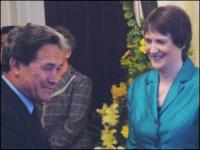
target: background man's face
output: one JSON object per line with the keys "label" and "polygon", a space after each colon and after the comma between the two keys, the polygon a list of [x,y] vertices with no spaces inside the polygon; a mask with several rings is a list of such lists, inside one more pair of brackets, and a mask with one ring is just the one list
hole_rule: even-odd
{"label": "background man's face", "polygon": [[2,45],[2,44],[6,42],[8,34],[1,34],[1,47]]}
{"label": "background man's face", "polygon": [[2,47],[5,42],[6,42],[8,35],[9,34],[1,34],[1,51],[0,49],[1,56],[2,58]]}

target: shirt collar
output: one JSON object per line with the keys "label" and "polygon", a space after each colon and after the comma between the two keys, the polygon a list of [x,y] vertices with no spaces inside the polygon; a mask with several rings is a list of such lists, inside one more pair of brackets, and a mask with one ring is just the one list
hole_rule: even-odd
{"label": "shirt collar", "polygon": [[28,110],[31,115],[33,111],[33,105],[29,99],[16,88],[3,74],[2,77],[2,78],[6,83],[13,91],[20,99],[21,101],[25,106]]}

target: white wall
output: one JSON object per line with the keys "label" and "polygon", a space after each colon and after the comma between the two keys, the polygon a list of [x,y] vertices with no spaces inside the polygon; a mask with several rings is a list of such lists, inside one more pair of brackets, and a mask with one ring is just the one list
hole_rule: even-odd
{"label": "white wall", "polygon": [[188,14],[191,20],[193,33],[192,40],[193,55],[192,58],[193,61],[196,66],[199,66],[199,35],[199,1],[158,1],[158,6],[169,5],[167,4],[179,6],[183,8]]}
{"label": "white wall", "polygon": [[44,6],[44,2],[42,1],[1,1],[1,28],[2,26],[11,25],[24,25],[29,22],[30,22],[41,25],[45,25],[45,19]]}

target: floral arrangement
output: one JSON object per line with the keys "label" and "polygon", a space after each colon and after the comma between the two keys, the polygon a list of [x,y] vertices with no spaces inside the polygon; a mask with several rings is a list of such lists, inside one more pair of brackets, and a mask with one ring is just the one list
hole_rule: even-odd
{"label": "floral arrangement", "polygon": [[111,91],[113,100],[113,103],[110,105],[108,105],[104,103],[102,108],[97,110],[98,113],[101,114],[102,119],[102,123],[104,127],[104,128],[101,132],[101,138],[102,142],[101,147],[95,147],[95,149],[124,149],[124,147],[125,141],[128,136],[128,128],[126,114],[126,110],[125,108],[126,104],[127,86],[125,83],[121,82],[119,86],[116,85],[112,85]]}
{"label": "floral arrangement", "polygon": [[151,67],[147,57],[146,52],[145,43],[143,37],[143,32],[142,27],[143,21],[142,19],[138,25],[134,18],[134,14],[132,8],[132,1],[124,1],[122,4],[122,8],[124,13],[124,17],[127,23],[129,30],[127,34],[127,49],[124,54],[121,58],[120,63],[121,61],[121,66],[125,69],[127,69],[128,73],[127,82],[122,82],[118,85],[112,85],[111,91],[112,97],[112,104],[109,105],[104,103],[102,109],[97,109],[97,113],[101,114],[103,128],[101,132],[101,146],[95,147],[95,149],[125,149],[125,143],[128,136],[128,130],[127,115],[126,104],[127,94],[128,88],[132,81],[139,75],[150,69]]}

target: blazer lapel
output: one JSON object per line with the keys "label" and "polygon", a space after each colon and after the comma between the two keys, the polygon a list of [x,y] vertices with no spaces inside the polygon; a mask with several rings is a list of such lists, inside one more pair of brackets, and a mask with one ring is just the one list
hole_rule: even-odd
{"label": "blazer lapel", "polygon": [[39,130],[37,122],[35,120],[35,116],[34,116],[31,114],[26,110],[26,113],[22,113],[22,117],[23,121],[25,124],[25,130],[27,130],[27,132],[30,136],[30,138],[31,136],[34,144],[35,142],[35,147],[40,147],[42,141],[40,137],[42,137],[41,134],[40,130]]}
{"label": "blazer lapel", "polygon": [[[35,144],[34,147],[43,148],[47,148],[51,146],[49,145],[47,137],[45,135],[42,127],[38,116],[35,116],[38,114],[27,114],[29,115],[25,115],[23,116],[25,127],[25,129],[32,139],[33,143]],[[36,109],[35,107],[34,109]]]}
{"label": "blazer lapel", "polygon": [[161,106],[160,114],[160,116],[162,112],[163,113],[170,105],[176,98],[181,92],[184,88],[184,84],[179,81],[177,81],[173,83],[172,87],[170,87],[170,89],[166,97],[162,107]]}
{"label": "blazer lapel", "polygon": [[157,105],[157,95],[158,79],[158,72],[154,70],[153,70],[149,76],[148,77],[146,81],[146,90],[148,98],[150,103],[149,104],[151,111],[153,114],[153,115],[155,118],[156,119],[158,118]]}
{"label": "blazer lapel", "polygon": [[193,74],[195,70],[195,68],[193,64],[189,58],[187,58],[184,63],[182,68],[181,69],[178,73],[175,80],[174,81],[174,82],[170,88],[165,100],[162,107],[161,106],[160,114],[164,112],[176,98],[179,94],[183,91],[185,83],[186,82],[190,79]]}

